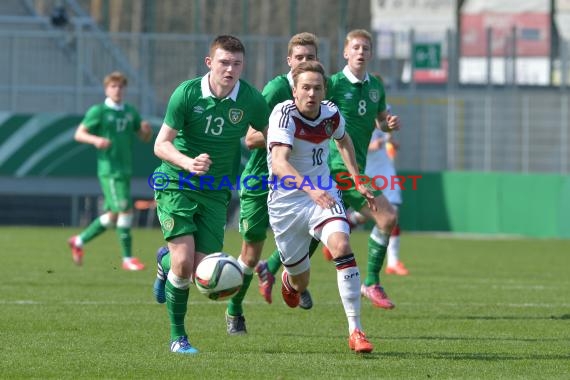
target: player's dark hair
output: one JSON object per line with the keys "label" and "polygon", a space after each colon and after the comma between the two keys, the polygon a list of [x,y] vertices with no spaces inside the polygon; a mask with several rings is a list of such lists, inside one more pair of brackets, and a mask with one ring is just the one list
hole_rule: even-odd
{"label": "player's dark hair", "polygon": [[212,42],[210,46],[210,56],[213,56],[216,49],[219,48],[228,52],[237,53],[242,52],[245,56],[245,48],[242,42],[236,37],[229,35],[218,35]]}
{"label": "player's dark hair", "polygon": [[306,72],[313,72],[321,74],[322,78],[323,78],[323,82],[326,87],[326,80],[325,71],[322,65],[317,61],[305,61],[299,63],[292,71],[293,82],[295,87],[297,84],[297,80],[299,75]]}

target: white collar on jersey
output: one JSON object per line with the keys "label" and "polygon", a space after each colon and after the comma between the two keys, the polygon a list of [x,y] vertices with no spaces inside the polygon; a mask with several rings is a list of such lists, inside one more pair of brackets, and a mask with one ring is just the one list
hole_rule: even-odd
{"label": "white collar on jersey", "polygon": [[294,86],[294,83],[292,75],[292,71],[289,71],[286,76],[291,88],[295,87]]}
{"label": "white collar on jersey", "polygon": [[343,70],[343,73],[351,83],[363,83],[369,81],[369,75],[367,71],[365,74],[364,80],[359,80],[350,70],[348,66],[345,66]]}
{"label": "white collar on jersey", "polygon": [[[209,85],[209,78],[210,72],[202,77],[201,84],[202,97],[206,98],[207,97],[212,97],[216,98],[216,97],[211,91]],[[233,100],[234,102],[237,101],[237,98],[240,86],[240,82],[239,79],[236,83],[236,84],[232,90],[224,99],[228,99],[229,98]]]}
{"label": "white collar on jersey", "polygon": [[107,97],[105,100],[104,104],[108,107],[116,111],[123,111],[124,109],[124,104],[122,103],[116,103],[111,99]]}

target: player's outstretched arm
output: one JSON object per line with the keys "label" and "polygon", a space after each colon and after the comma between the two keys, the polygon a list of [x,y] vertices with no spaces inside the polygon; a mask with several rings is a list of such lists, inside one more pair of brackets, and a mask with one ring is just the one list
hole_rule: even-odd
{"label": "player's outstretched arm", "polygon": [[271,167],[272,173],[283,181],[287,186],[296,187],[303,181],[303,178],[299,172],[290,164],[289,159],[291,151],[291,147],[288,145],[276,144],[271,147]]}
{"label": "player's outstretched arm", "polygon": [[334,140],[338,150],[349,172],[353,177],[359,174],[358,166],[356,162],[354,147],[352,140],[346,132],[341,139],[336,139]]}

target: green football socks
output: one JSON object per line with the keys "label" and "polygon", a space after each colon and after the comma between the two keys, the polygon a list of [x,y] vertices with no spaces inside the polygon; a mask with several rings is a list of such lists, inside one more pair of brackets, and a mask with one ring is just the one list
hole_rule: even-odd
{"label": "green football socks", "polygon": [[[227,310],[229,315],[234,316],[238,316],[243,314],[243,301],[253,278],[254,274],[250,273],[251,274],[244,274],[243,284],[239,291],[229,301]],[[164,255],[161,261],[161,265],[165,274],[170,271],[170,252],[169,254]],[[171,283],[167,281],[167,298],[168,296],[168,284]],[[178,291],[182,290],[172,287]],[[170,308],[169,309],[169,315],[171,315]],[[170,319],[173,320],[174,316]],[[186,296],[186,300],[189,298]]]}
{"label": "green football socks", "polygon": [[380,283],[380,274],[386,254],[387,249],[387,245],[382,245],[377,242],[370,236],[368,239],[368,254],[367,271],[367,275],[364,284],[367,286],[375,285]]}
{"label": "green football socks", "polygon": [[268,270],[274,275],[275,275],[281,266],[281,262],[279,254],[279,252],[276,248],[272,253],[267,260]]}
{"label": "green football socks", "polygon": [[227,310],[227,314],[231,316],[239,316],[243,314],[243,300],[247,292],[251,282],[253,278],[253,273],[246,274],[244,272],[243,283],[239,291],[229,300]]}
{"label": "green football socks", "polygon": [[122,258],[132,257],[132,241],[131,232],[130,228],[118,227],[116,230],[119,240],[121,248]]}
{"label": "green football socks", "polygon": [[85,244],[92,240],[96,237],[103,233],[106,229],[102,224],[99,217],[96,217],[87,228],[80,233],[80,237],[83,243],[84,244]]}
{"label": "green football socks", "polygon": [[187,312],[187,304],[189,296],[189,288],[181,289],[174,287],[168,279],[165,287],[167,300],[166,305],[168,314],[170,321],[170,326],[171,340],[174,340],[182,336],[187,336],[184,324],[184,320]]}

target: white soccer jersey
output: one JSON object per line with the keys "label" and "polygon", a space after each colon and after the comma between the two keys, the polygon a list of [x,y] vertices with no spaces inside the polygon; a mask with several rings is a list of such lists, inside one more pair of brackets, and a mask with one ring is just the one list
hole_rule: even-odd
{"label": "white soccer jersey", "polygon": [[276,105],[270,117],[267,135],[268,159],[267,157],[270,177],[270,199],[273,201],[286,199],[291,200],[301,196],[307,196],[304,191],[283,186],[283,178],[275,178],[272,173],[271,164],[271,148],[276,145],[287,145],[291,147],[289,162],[304,178],[304,184],[311,183],[315,188],[334,189],[336,184],[330,177],[330,171],[327,163],[329,152],[329,142],[330,138],[341,139],[345,133],[345,122],[336,105],[328,101],[321,102],[320,113],[316,119],[312,120],[305,117],[300,113],[291,99]]}
{"label": "white soccer jersey", "polygon": [[[382,148],[372,152],[368,151],[365,173],[368,177],[372,178],[376,176],[383,176],[383,179],[378,179],[375,181],[377,186],[380,187],[387,186],[382,191],[384,196],[385,196],[391,204],[401,204],[402,202],[401,191],[399,186],[393,186],[393,179],[396,174],[394,163],[388,156],[384,144],[380,147]],[[385,141],[388,134],[376,128],[372,135],[371,141],[381,138]]]}

